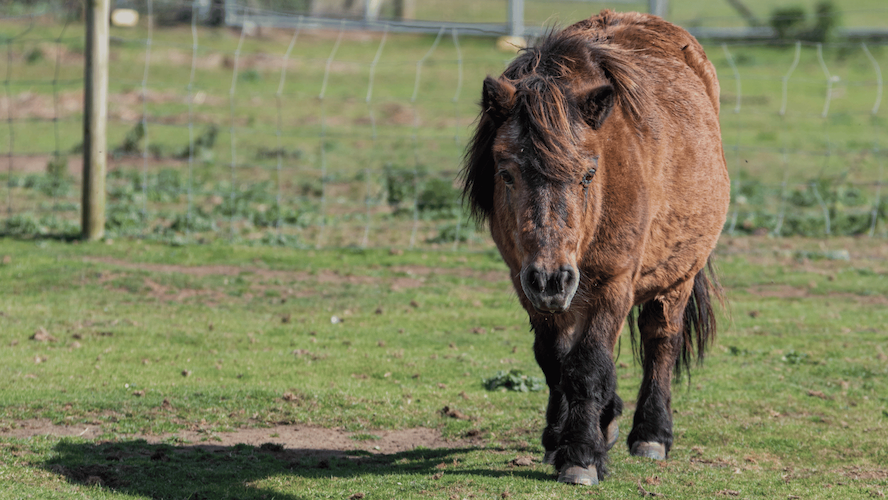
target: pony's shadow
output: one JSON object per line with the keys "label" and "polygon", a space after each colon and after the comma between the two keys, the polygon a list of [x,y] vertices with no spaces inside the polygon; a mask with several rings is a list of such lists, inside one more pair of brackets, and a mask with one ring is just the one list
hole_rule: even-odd
{"label": "pony's shadow", "polygon": [[175,446],[167,444],[151,444],[142,439],[112,442],[86,442],[63,440],[55,446],[55,454],[38,467],[65,478],[67,482],[152,498],[174,499],[269,498],[296,500],[302,497],[264,488],[261,481],[270,478],[287,489],[299,489],[298,483],[309,485],[312,480],[327,480],[332,477],[345,478],[364,475],[392,476],[397,475],[433,476],[445,470],[446,474],[494,477],[519,477],[543,481],[551,480],[550,475],[528,468],[520,467],[504,470],[453,467],[449,465],[475,448],[419,449],[391,454],[374,454],[359,450],[346,452],[320,449],[288,449],[270,443],[261,446],[241,445],[228,446],[206,445]]}

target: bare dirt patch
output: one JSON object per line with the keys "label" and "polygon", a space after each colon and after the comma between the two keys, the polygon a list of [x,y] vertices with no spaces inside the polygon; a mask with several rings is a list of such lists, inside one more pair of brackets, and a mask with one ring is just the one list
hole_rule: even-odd
{"label": "bare dirt patch", "polygon": [[[127,439],[143,439],[150,444],[169,443],[173,437],[178,443],[209,447],[229,447],[239,444],[258,446],[269,443],[283,446],[284,450],[306,456],[345,456],[357,450],[374,454],[390,454],[408,451],[421,447],[430,449],[468,446],[469,442],[445,440],[437,429],[417,428],[394,430],[382,430],[358,434],[339,429],[294,425],[277,425],[265,428],[245,428],[230,432],[214,433],[198,430],[183,430],[174,434],[140,435],[127,436]],[[97,439],[105,433],[101,426],[85,424],[71,425],[55,425],[48,419],[29,419],[16,422],[12,428],[0,429],[0,438],[27,438],[36,436],[79,437],[86,439]]]}
{"label": "bare dirt patch", "polygon": [[218,303],[224,300],[225,296],[224,294],[216,290],[177,289],[160,284],[148,278],[144,278],[144,284],[151,291],[145,292],[146,296],[161,300],[165,300],[179,302],[196,297],[201,297],[204,303],[212,302]]}
{"label": "bare dirt patch", "polygon": [[[48,163],[54,158],[50,153],[40,155],[21,155],[10,158],[7,154],[0,156],[0,171],[5,172],[11,171],[15,174],[37,174],[46,173]],[[109,171],[126,168],[139,169],[145,167],[150,171],[155,171],[164,168],[180,168],[188,161],[172,158],[163,158],[159,159],[151,157],[146,160],[140,157],[126,156],[116,158],[109,155],[108,162]],[[82,173],[82,155],[62,153],[68,160],[67,173],[78,181]]]}
{"label": "bare dirt patch", "polygon": [[183,274],[201,277],[218,275],[235,277],[245,273],[252,274],[262,279],[274,279],[294,281],[304,281],[328,284],[374,285],[388,284],[399,289],[413,288],[422,286],[428,276],[435,274],[443,274],[476,279],[493,283],[502,281],[507,278],[506,273],[499,271],[480,271],[463,268],[437,268],[421,266],[398,266],[390,268],[392,272],[406,276],[381,277],[338,273],[330,270],[324,270],[314,273],[299,271],[278,270],[256,267],[245,267],[230,265],[214,265],[188,266],[173,264],[136,263],[108,257],[87,257],[85,261],[115,266],[127,269],[170,274]]}
{"label": "bare dirt patch", "polygon": [[488,282],[494,283],[508,279],[507,272],[501,271],[479,271],[467,268],[461,268],[445,269],[426,266],[410,265],[403,266],[394,266],[389,268],[394,272],[418,276],[426,276],[434,274],[446,274],[460,277],[477,279]]}
{"label": "bare dirt patch", "polygon": [[864,468],[856,466],[851,466],[842,471],[842,475],[857,480],[884,480],[888,479],[888,468]]}
{"label": "bare dirt patch", "polygon": [[793,298],[820,298],[833,300],[838,299],[845,299],[859,303],[869,305],[875,305],[888,306],[888,297],[880,295],[866,295],[838,292],[831,292],[828,294],[821,294],[811,293],[810,288],[779,284],[773,284],[771,285],[758,285],[746,288],[747,293],[759,297],[786,299]]}
{"label": "bare dirt patch", "polygon": [[[777,238],[744,236],[738,237],[723,235],[720,239],[716,251],[717,255],[743,255],[750,263],[766,265],[786,265],[794,267],[808,266],[806,272],[831,272],[848,266],[848,260],[832,260],[826,257],[841,252],[846,252],[851,262],[866,262],[870,265],[875,264],[878,268],[877,272],[883,272],[882,265],[888,257],[888,247],[878,238],[847,236],[833,237],[827,240],[820,238],[787,237]],[[818,256],[824,259],[813,261],[809,258]]]}

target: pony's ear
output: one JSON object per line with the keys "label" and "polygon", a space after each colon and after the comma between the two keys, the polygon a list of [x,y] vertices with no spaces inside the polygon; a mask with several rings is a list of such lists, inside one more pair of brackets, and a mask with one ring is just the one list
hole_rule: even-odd
{"label": "pony's ear", "polygon": [[584,120],[593,130],[598,130],[612,111],[615,103],[615,94],[614,87],[609,84],[604,84],[590,90],[586,94],[578,96],[578,104]]}
{"label": "pony's ear", "polygon": [[493,119],[497,124],[501,124],[507,118],[510,111],[514,105],[516,89],[512,84],[505,80],[500,80],[487,76],[483,82],[482,95],[482,113]]}

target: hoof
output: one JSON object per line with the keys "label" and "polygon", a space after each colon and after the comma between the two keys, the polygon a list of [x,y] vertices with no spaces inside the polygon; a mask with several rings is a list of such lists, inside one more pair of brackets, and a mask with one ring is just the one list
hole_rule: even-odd
{"label": "hoof", "polygon": [[[608,425],[606,437],[607,441],[606,447],[608,451],[615,445],[619,438],[619,426],[615,419]],[[555,452],[552,450],[546,450],[542,460],[544,464],[554,465],[554,456]]]}
{"label": "hoof", "polygon": [[584,485],[588,485],[589,486],[598,484],[598,477],[596,467],[590,465],[589,467],[571,466],[560,473],[558,477],[558,482],[562,483]]}
{"label": "hoof", "polygon": [[617,441],[619,437],[619,426],[615,420],[612,420],[607,429],[607,449],[610,450],[614,446]]}
{"label": "hoof", "polygon": [[665,460],[666,456],[665,444],[654,442],[642,442],[640,441],[633,444],[630,450],[631,455],[649,458],[656,460]]}

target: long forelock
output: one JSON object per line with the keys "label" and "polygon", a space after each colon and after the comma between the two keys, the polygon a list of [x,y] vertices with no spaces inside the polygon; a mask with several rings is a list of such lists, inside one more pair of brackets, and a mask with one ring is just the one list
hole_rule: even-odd
{"label": "long forelock", "polygon": [[531,149],[521,155],[531,157],[535,160],[525,163],[547,179],[563,181],[573,174],[569,167],[574,164],[577,156],[580,139],[577,133],[577,121],[581,119],[576,105],[556,79],[546,76],[534,75],[517,82],[516,102],[513,111],[513,117],[519,130],[518,143]]}
{"label": "long forelock", "polygon": [[[523,50],[501,76],[516,88],[516,95],[510,118],[517,127],[517,146],[524,148],[525,152],[515,152],[530,159],[522,163],[535,174],[554,181],[569,181],[579,156],[581,140],[578,135],[582,118],[570,87],[571,76],[578,72],[610,82],[615,90],[616,104],[622,113],[637,129],[647,125],[643,113],[653,101],[646,72],[639,62],[642,51],[612,43],[612,36],[618,25],[605,16],[599,25],[550,32],[535,46]],[[477,130],[467,149],[465,167],[461,175],[464,180],[464,197],[469,201],[474,218],[484,221],[493,211],[493,147],[502,124],[483,112]]]}
{"label": "long forelock", "polygon": [[[544,92],[551,90],[556,92],[550,102],[535,106],[540,110],[544,108],[576,111],[576,105],[571,99],[568,81],[578,74],[609,82],[615,89],[617,104],[625,110],[627,118],[637,127],[642,125],[644,110],[649,107],[652,99],[646,80],[646,73],[640,64],[639,51],[610,43],[610,33],[603,28],[593,32],[587,31],[579,33],[573,30],[553,31],[546,35],[536,46],[527,48],[512,62],[503,74],[517,89],[525,88]],[[540,80],[551,85],[540,85]],[[572,118],[580,118],[576,112]]]}
{"label": "long forelock", "polygon": [[643,77],[627,51],[608,44],[606,39],[591,38],[566,31],[552,31],[535,46],[525,49],[509,66],[503,75],[517,89],[512,115],[520,130],[521,144],[531,148],[530,152],[538,161],[532,162],[541,175],[554,180],[565,180],[575,173],[570,169],[576,164],[581,142],[580,131],[585,129],[582,115],[576,102],[572,85],[579,75],[581,80],[608,82],[615,87],[618,103],[624,107],[631,119],[638,122],[646,95],[639,83]]}

